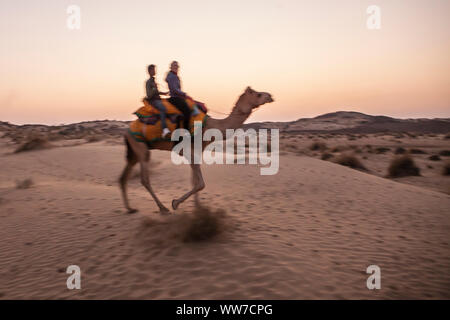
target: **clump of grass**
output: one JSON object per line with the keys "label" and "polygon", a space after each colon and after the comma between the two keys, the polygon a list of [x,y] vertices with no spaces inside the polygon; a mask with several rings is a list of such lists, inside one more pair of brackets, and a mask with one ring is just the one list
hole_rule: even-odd
{"label": "clump of grass", "polygon": [[378,154],[383,154],[391,150],[390,149],[390,148],[383,147],[379,147],[375,149],[375,153]]}
{"label": "clump of grass", "polygon": [[446,162],[446,163],[443,168],[442,174],[445,176],[449,176],[450,174],[450,162]]}
{"label": "clump of grass", "polygon": [[86,139],[86,140],[88,143],[92,143],[101,141],[101,138],[96,135],[91,135],[93,136],[88,136]]}
{"label": "clump of grass", "polygon": [[326,152],[321,155],[321,160],[328,160],[333,157],[333,154]]}
{"label": "clump of grass", "polygon": [[45,149],[50,147],[50,145],[47,139],[43,137],[39,136],[30,138],[27,142],[26,142],[20,146],[15,150],[15,153],[18,153],[28,151]]}
{"label": "clump of grass", "polygon": [[415,164],[412,158],[408,155],[404,155],[393,159],[388,169],[388,177],[392,177],[392,178],[396,177],[415,176],[419,176],[420,174],[420,170]]}
{"label": "clump of grass", "polygon": [[316,151],[322,151],[327,149],[327,147],[325,143],[323,142],[316,141],[311,144],[309,148],[311,149],[309,150]]}
{"label": "clump of grass", "polygon": [[34,183],[32,179],[30,178],[26,178],[28,179],[20,180],[16,181],[16,188],[19,189],[27,189],[31,187]]}
{"label": "clump of grass", "polygon": [[432,161],[440,161],[441,159],[439,155],[431,155],[428,159]]}
{"label": "clump of grass", "polygon": [[439,152],[439,155],[444,156],[450,156],[450,150],[443,150]]}
{"label": "clump of grass", "polygon": [[397,147],[395,151],[393,152],[396,154],[405,154],[407,152],[406,149],[405,149],[402,147]]}
{"label": "clump of grass", "polygon": [[357,157],[351,154],[341,154],[335,161],[336,163],[345,166],[355,169],[366,171],[367,171],[367,168],[361,163]]}
{"label": "clump of grass", "polygon": [[290,142],[287,142],[282,144],[281,148],[283,151],[292,152],[297,154],[301,154],[302,152],[299,147],[298,144]]}
{"label": "clump of grass", "polygon": [[411,149],[408,151],[412,154],[426,154],[426,152],[420,149],[413,149],[415,148]]}

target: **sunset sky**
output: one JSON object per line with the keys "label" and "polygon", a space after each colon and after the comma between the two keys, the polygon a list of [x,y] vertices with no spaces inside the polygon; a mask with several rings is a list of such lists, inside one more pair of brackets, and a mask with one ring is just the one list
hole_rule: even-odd
{"label": "sunset sky", "polygon": [[[399,117],[450,117],[450,0],[319,0],[311,1],[291,0],[165,1],[143,0],[0,0],[0,120],[19,124],[30,123],[57,124],[102,119],[133,120],[132,113],[141,105],[147,73],[146,66],[152,63],[158,66],[157,80],[162,90],[167,88],[164,78],[170,62],[179,60],[183,89],[196,99],[205,102],[212,110],[227,113],[248,84],[256,90],[270,92],[276,101],[259,109],[248,121],[286,121],[341,110],[350,110]],[[381,7],[381,30],[369,30],[365,24],[369,16],[365,11],[370,4]],[[73,3],[81,8],[81,30],[71,30],[67,26],[67,7]],[[218,119],[224,116],[211,112]]]}

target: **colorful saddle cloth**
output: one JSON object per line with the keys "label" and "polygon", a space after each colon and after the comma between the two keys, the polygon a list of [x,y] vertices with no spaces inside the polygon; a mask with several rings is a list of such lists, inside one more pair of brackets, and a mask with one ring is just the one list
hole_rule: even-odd
{"label": "colorful saddle cloth", "polygon": [[[134,114],[139,118],[132,122],[131,122],[128,130],[137,142],[145,142],[150,147],[153,142],[162,141],[170,141],[171,139],[169,135],[164,138],[161,137],[162,131],[160,117],[160,112],[155,108],[145,99],[143,99],[144,105],[137,110]],[[171,132],[178,128],[182,128],[183,115],[177,108],[165,99],[162,99],[162,103],[166,108],[166,122],[167,126]],[[187,104],[191,110],[190,125],[191,134],[193,134],[194,122],[197,121],[202,121],[203,126],[207,117],[205,106],[198,103],[191,99],[186,99]]]}

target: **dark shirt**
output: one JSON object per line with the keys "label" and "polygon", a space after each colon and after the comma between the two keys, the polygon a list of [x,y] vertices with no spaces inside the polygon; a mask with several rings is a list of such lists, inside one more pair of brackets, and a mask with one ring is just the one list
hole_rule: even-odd
{"label": "dark shirt", "polygon": [[157,100],[161,100],[160,94],[154,77],[152,77],[146,81],[146,89],[147,99],[148,101]]}
{"label": "dark shirt", "polygon": [[181,90],[181,86],[180,81],[178,75],[171,71],[167,74],[166,81],[168,84],[170,92],[170,96],[173,97],[179,97],[184,98],[186,97],[186,93]]}

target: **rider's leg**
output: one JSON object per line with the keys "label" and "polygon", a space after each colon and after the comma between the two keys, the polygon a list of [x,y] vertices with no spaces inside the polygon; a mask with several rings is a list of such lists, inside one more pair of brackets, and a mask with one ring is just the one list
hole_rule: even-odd
{"label": "rider's leg", "polygon": [[167,111],[161,100],[154,100],[153,102],[152,100],[152,105],[157,109],[158,109],[160,113],[160,117],[161,127],[163,131],[166,127],[167,129],[166,118],[166,113]]}
{"label": "rider's leg", "polygon": [[189,107],[183,98],[177,97],[172,97],[167,100],[171,103],[179,110],[183,113],[184,118],[183,123],[183,125],[185,129],[189,130],[190,122],[190,116],[191,112]]}

